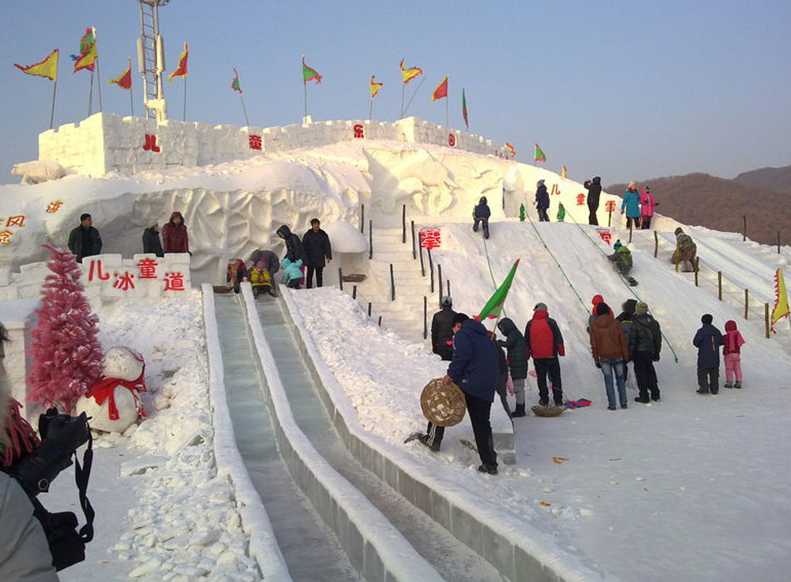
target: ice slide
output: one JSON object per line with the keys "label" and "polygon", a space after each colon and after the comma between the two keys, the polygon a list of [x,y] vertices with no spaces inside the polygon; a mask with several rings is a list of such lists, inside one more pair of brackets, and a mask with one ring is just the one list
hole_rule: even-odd
{"label": "ice slide", "polygon": [[[364,468],[347,453],[313,385],[313,380],[296,344],[288,315],[281,309],[281,301],[253,300],[247,287],[244,299],[231,295],[214,297],[225,373],[224,381],[238,447],[268,515],[292,579],[373,580],[395,579],[402,580],[502,580],[496,569]],[[294,456],[302,456],[310,467],[298,468],[296,477]],[[245,308],[254,309],[258,320],[246,320]],[[348,525],[337,529],[340,514],[344,516]],[[307,471],[314,472],[315,479],[304,479]]]}

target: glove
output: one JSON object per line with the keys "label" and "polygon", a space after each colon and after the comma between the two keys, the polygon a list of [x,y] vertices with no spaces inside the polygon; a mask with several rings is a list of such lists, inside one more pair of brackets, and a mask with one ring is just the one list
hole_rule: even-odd
{"label": "glove", "polygon": [[660,360],[660,353],[659,355],[658,353],[654,355],[653,360],[655,362],[661,361]]}
{"label": "glove", "polygon": [[596,361],[595,364],[598,369],[602,369],[600,368],[602,367],[600,362],[598,361]]}

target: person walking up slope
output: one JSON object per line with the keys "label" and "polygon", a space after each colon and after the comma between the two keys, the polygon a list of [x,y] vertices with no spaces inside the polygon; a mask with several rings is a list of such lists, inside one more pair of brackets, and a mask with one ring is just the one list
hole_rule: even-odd
{"label": "person walking up slope", "polygon": [[641,229],[650,229],[651,222],[654,215],[655,206],[658,205],[650,191],[650,186],[645,186],[643,192],[640,197],[641,219]]}
{"label": "person walking up slope", "polygon": [[548,191],[545,185],[545,180],[543,178],[537,182],[537,189],[535,197],[535,202],[540,222],[549,222],[548,210],[550,206],[550,200]]}
{"label": "person walking up slope", "polygon": [[539,405],[548,406],[548,398],[547,375],[549,375],[552,386],[554,405],[559,406],[563,404],[563,397],[560,365],[558,358],[565,355],[565,350],[562,335],[556,321],[548,317],[548,309],[545,303],[538,303],[534,308],[533,318],[527,323],[524,336],[527,347],[527,357],[533,357],[539,391]]}
{"label": "person walking up slope", "polygon": [[474,222],[473,229],[474,233],[478,231],[479,223],[482,223],[484,238],[489,239],[489,220],[491,213],[486,197],[482,196],[479,201],[478,205],[475,206],[473,213]]}
{"label": "person walking up slope", "polygon": [[693,340],[693,345],[698,348],[697,372],[699,389],[696,391],[700,394],[717,394],[719,387],[719,368],[720,362],[719,349],[723,344],[723,338],[721,333],[712,323],[714,317],[710,314],[706,314],[701,317],[702,326],[697,332]]}
{"label": "person walking up slope", "polygon": [[522,417],[526,416],[525,407],[525,382],[528,370],[527,351],[527,345],[524,337],[510,318],[504,318],[497,323],[498,330],[506,336],[506,341],[498,340],[498,345],[507,349],[507,360],[514,388],[516,399],[516,408],[513,417]]}
{"label": "person walking up slope", "polygon": [[602,302],[596,306],[597,316],[590,326],[590,339],[592,354],[596,367],[602,370],[608,402],[608,410],[616,410],[616,403],[613,382],[613,375],[615,376],[621,408],[627,408],[626,382],[625,377],[625,363],[629,356],[621,325],[612,315],[611,310],[606,303]]}
{"label": "person walking up slope", "polygon": [[[724,339],[724,347],[723,352],[724,356],[726,380],[725,388],[734,388],[741,389],[743,377],[741,367],[740,348],[746,342],[738,330],[736,321],[730,320],[725,323],[726,333]],[[735,380],[735,385],[732,381]]]}

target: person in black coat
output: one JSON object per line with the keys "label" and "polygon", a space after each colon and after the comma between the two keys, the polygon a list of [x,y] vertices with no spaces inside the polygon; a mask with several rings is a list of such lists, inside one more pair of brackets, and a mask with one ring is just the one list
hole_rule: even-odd
{"label": "person in black coat", "polygon": [[92,226],[92,218],[90,214],[85,213],[80,216],[80,225],[71,231],[68,240],[68,248],[76,257],[78,263],[82,262],[83,257],[97,255],[101,253],[102,245],[102,240],[98,229]]}
{"label": "person in black coat", "polygon": [[452,345],[453,333],[453,319],[456,313],[452,308],[452,297],[446,296],[441,299],[441,310],[434,314],[432,321],[431,330],[432,351],[446,361],[452,360],[452,356],[453,350]]}
{"label": "person in black coat", "polygon": [[693,340],[693,345],[698,348],[697,371],[699,388],[697,392],[701,394],[717,394],[719,389],[720,349],[724,342],[721,332],[712,324],[714,317],[710,314],[706,314],[701,317],[702,326],[697,332]]}
{"label": "person in black coat", "polygon": [[474,214],[474,220],[473,231],[477,233],[479,224],[482,223],[483,227],[484,238],[489,239],[489,227],[488,223],[491,213],[486,197],[482,196],[479,201],[478,205],[475,206],[473,216]]}
{"label": "person in black coat", "polygon": [[507,348],[507,356],[516,399],[516,407],[513,417],[525,417],[525,382],[528,372],[527,345],[524,337],[510,318],[502,318],[497,326],[501,333],[506,336],[506,340],[499,340],[497,345]]}
{"label": "person in black coat", "polygon": [[163,257],[164,255],[159,233],[157,220],[150,220],[148,226],[144,231],[142,236],[143,246],[143,254],[154,254],[158,257]]}
{"label": "person in black coat", "polygon": [[596,176],[591,180],[586,180],[582,185],[588,190],[587,201],[587,205],[589,209],[589,225],[598,225],[597,214],[602,189],[600,176]]}
{"label": "person in black coat", "polygon": [[284,225],[277,229],[276,234],[285,241],[286,247],[286,252],[283,258],[286,258],[293,263],[301,259],[304,261],[304,255],[303,246],[299,236],[291,232],[288,226]]}
{"label": "person in black coat", "polygon": [[550,200],[548,191],[545,184],[545,180],[542,179],[537,182],[537,189],[535,199],[536,206],[540,222],[549,222],[548,210],[550,205]]}
{"label": "person in black coat", "polygon": [[659,361],[662,344],[662,337],[660,325],[648,312],[648,305],[642,301],[635,305],[635,314],[632,319],[627,338],[627,344],[630,358],[633,362],[639,391],[639,396],[635,398],[636,402],[649,403],[649,392],[651,401],[660,401],[660,394],[657,377],[654,367],[653,362]]}
{"label": "person in black coat", "polygon": [[316,275],[316,281],[317,287],[323,287],[323,269],[325,265],[325,257],[327,262],[331,261],[332,257],[331,246],[329,237],[326,232],[320,228],[320,222],[318,218],[311,219],[311,229],[307,231],[303,237],[302,241],[304,256],[304,262],[307,268],[306,286],[309,290],[312,286],[314,270]]}

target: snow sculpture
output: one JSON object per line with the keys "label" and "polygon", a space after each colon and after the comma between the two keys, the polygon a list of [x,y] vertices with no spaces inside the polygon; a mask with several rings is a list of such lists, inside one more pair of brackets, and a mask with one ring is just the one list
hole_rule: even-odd
{"label": "snow sculpture", "polygon": [[356,228],[348,222],[344,221],[339,221],[328,224],[321,225],[330,238],[333,252],[336,253],[349,253],[351,254],[362,253],[368,250],[368,242],[365,236]]}
{"label": "snow sculpture", "polygon": [[136,351],[126,347],[113,347],[106,352],[102,361],[103,371],[103,378],[92,386],[89,392],[77,402],[77,413],[86,412],[91,418],[91,428],[101,431],[122,433],[141,417],[145,418],[146,414],[138,395],[139,391],[146,391],[144,378],[145,374],[145,365],[143,357]]}
{"label": "snow sculpture", "polygon": [[11,175],[18,175],[22,176],[22,184],[35,184],[59,179],[65,176],[67,172],[63,166],[57,162],[51,161],[30,161],[14,165],[11,171]]}

